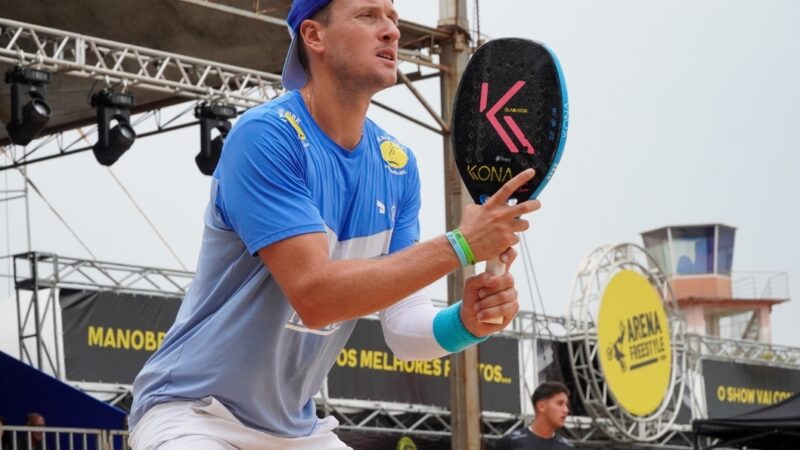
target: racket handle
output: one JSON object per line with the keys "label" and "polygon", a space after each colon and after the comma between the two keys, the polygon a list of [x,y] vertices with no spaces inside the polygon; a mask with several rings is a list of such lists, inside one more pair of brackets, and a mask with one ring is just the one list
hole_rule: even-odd
{"label": "racket handle", "polygon": [[486,271],[494,275],[503,275],[506,269],[506,265],[499,260],[499,256],[486,261]]}
{"label": "racket handle", "polygon": [[[505,272],[506,268],[505,264],[500,261],[499,257],[495,257],[486,261],[486,271],[494,275],[501,275]],[[500,324],[504,321],[502,317],[495,317],[482,320],[483,323],[494,324]]]}

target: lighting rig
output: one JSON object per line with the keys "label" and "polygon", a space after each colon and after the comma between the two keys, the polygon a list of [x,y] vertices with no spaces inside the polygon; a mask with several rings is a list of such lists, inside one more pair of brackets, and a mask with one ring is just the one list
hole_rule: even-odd
{"label": "lighting rig", "polygon": [[[206,103],[202,103],[195,108],[195,117],[199,119],[201,132],[201,148],[195,159],[198,168],[203,174],[208,176],[212,175],[219,161],[223,146],[224,140],[231,128],[231,124],[230,119],[237,117],[237,109],[233,106],[224,104]],[[213,140],[211,137],[213,129],[220,133]]]}
{"label": "lighting rig", "polygon": [[132,94],[115,92],[108,90],[103,90],[91,95],[90,105],[97,109],[97,128],[98,140],[93,147],[93,152],[100,165],[109,166],[115,163],[133,144],[136,138],[136,132],[130,124],[130,109],[134,103],[134,98]]}
{"label": "lighting rig", "polygon": [[43,70],[16,66],[5,73],[5,82],[11,85],[11,119],[6,126],[10,140],[17,145],[26,145],[38,135],[52,116],[51,107],[45,102],[46,90],[45,85],[51,82],[51,73]]}

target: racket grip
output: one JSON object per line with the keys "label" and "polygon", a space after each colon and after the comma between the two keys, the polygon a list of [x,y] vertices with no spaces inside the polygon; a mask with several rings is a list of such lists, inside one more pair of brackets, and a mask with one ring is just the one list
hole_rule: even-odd
{"label": "racket grip", "polygon": [[[501,275],[505,272],[506,268],[505,264],[500,261],[499,257],[495,257],[486,261],[486,271],[494,275]],[[494,324],[500,324],[504,321],[502,317],[495,317],[482,320],[483,323]]]}
{"label": "racket grip", "polygon": [[494,275],[500,275],[504,274],[506,269],[506,265],[499,260],[499,256],[486,261],[486,271]]}

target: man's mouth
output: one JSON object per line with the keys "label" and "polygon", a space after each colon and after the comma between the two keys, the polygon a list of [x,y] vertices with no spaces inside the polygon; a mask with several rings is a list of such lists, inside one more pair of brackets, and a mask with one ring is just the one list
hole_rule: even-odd
{"label": "man's mouth", "polygon": [[380,51],[377,55],[379,58],[386,59],[386,60],[394,62],[396,59],[396,55],[394,51],[392,50],[387,50],[389,49]]}

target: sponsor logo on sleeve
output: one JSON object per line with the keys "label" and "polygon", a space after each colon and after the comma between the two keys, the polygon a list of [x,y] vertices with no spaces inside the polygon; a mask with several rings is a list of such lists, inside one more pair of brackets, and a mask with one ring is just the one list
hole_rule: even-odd
{"label": "sponsor logo on sleeve", "polygon": [[279,117],[285,122],[291,125],[296,133],[298,138],[302,143],[305,148],[309,146],[306,135],[301,125],[301,121],[295,114],[291,112],[281,108],[278,112]]}

